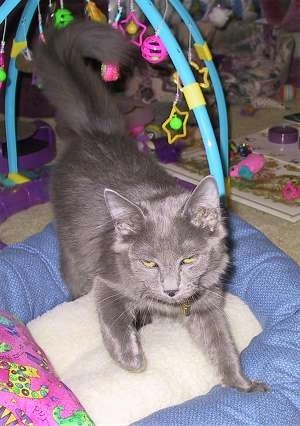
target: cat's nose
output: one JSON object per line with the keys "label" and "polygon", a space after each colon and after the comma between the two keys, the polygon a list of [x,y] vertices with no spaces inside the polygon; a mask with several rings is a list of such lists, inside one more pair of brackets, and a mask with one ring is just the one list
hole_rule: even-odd
{"label": "cat's nose", "polygon": [[169,297],[173,297],[177,294],[178,290],[164,290],[164,291]]}

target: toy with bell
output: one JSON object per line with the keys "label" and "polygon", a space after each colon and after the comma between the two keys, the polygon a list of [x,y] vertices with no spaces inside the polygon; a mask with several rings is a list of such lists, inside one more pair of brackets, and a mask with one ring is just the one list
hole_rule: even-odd
{"label": "toy with bell", "polygon": [[126,34],[131,38],[131,42],[137,46],[141,46],[143,41],[143,37],[145,32],[147,28],[143,23],[139,21],[134,10],[131,10],[127,17],[119,22],[118,28],[125,34]]}
{"label": "toy with bell", "polygon": [[242,143],[237,147],[237,151],[240,156],[243,157],[247,157],[252,151],[251,147],[245,142],[243,143]]}
{"label": "toy with bell", "polygon": [[147,60],[149,63],[154,64],[159,63],[163,61],[167,58],[168,54],[167,50],[164,45],[160,37],[156,34],[155,34],[145,38],[141,46],[141,51],[143,58]]}
{"label": "toy with bell", "polygon": [[61,7],[62,8],[57,9],[55,13],[54,14],[54,26],[57,28],[63,28],[70,24],[74,19],[74,17],[71,11],[65,8]]}
{"label": "toy with bell", "polygon": [[2,58],[0,58],[0,90],[4,84],[6,80],[7,76],[4,66],[4,61],[3,63]]}
{"label": "toy with bell", "polygon": [[5,69],[5,40],[6,26],[7,22],[5,18],[4,26],[3,35],[0,47],[0,90],[4,84],[7,78],[7,75]]}

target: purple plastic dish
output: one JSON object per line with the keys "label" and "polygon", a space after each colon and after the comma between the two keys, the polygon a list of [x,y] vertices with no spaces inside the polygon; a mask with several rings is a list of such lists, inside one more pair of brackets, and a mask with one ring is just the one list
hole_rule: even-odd
{"label": "purple plastic dish", "polygon": [[268,139],[271,143],[280,144],[292,144],[297,142],[298,140],[298,129],[294,127],[290,126],[275,126],[268,129]]}
{"label": "purple plastic dish", "polygon": [[[27,170],[41,167],[54,159],[56,154],[56,146],[55,142],[56,140],[54,131],[49,124],[38,119],[35,123],[37,128],[33,134],[27,138],[17,141],[18,161],[18,166],[19,170]],[[7,174],[9,170],[8,169],[7,150],[6,143],[2,142],[0,145],[0,173]]]}
{"label": "purple plastic dish", "polygon": [[44,174],[38,178],[25,183],[8,188],[0,188],[0,224],[6,220],[10,216],[20,211],[28,208],[34,205],[45,203],[49,200],[49,176],[48,172],[44,172]]}

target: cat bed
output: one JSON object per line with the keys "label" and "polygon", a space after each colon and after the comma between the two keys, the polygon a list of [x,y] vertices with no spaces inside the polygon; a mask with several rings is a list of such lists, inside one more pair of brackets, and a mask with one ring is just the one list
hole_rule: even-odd
{"label": "cat bed", "polygon": [[[35,339],[47,354],[62,381],[68,386],[79,399],[96,425],[114,426],[130,424],[159,409],[167,407],[207,393],[211,388],[219,383],[218,377],[184,327],[178,322],[168,319],[156,319],[150,324],[141,329],[142,344],[147,358],[147,369],[142,373],[133,373],[122,370],[110,357],[105,348],[99,333],[99,328],[92,295],[87,295],[73,302],[62,304],[37,319],[30,322],[28,326]],[[247,307],[238,297],[228,294],[226,302],[226,311],[234,338],[239,350],[245,349],[252,337],[260,333],[260,325]]]}
{"label": "cat bed", "polygon": [[[257,230],[232,214],[230,218],[233,240],[233,273],[227,290],[245,301],[255,314],[263,329],[242,353],[243,368],[250,378],[262,380],[268,384],[271,389],[266,393],[245,394],[232,389],[215,386],[207,394],[200,396],[202,385],[206,383],[206,375],[211,376],[211,369],[199,365],[201,356],[193,354],[191,345],[180,326],[174,323],[168,323],[161,327],[155,323],[143,328],[144,347],[149,361],[149,371],[140,374],[128,373],[113,364],[104,350],[97,356],[101,347],[100,337],[90,338],[88,342],[80,337],[76,343],[73,332],[89,337],[95,328],[95,324],[87,324],[88,316],[94,315],[89,306],[89,296],[60,306],[30,323],[30,328],[43,347],[43,339],[49,339],[49,355],[59,373],[73,389],[83,404],[84,394],[83,384],[87,382],[98,387],[92,391],[97,393],[98,401],[121,394],[126,375],[134,387],[128,396],[132,422],[136,420],[138,425],[153,425],[172,424],[181,425],[284,424],[295,425],[300,423],[300,399],[299,395],[300,367],[300,268]],[[3,285],[0,297],[0,309],[15,313],[26,322],[68,299],[68,293],[59,275],[57,260],[57,245],[54,228],[50,225],[41,233],[20,244],[4,249],[0,254],[0,281]],[[151,351],[159,350],[164,375],[158,387],[153,381],[149,389],[145,383],[153,367],[158,379],[163,374],[151,364]],[[56,361],[54,356],[59,357],[63,345],[68,352],[67,359],[69,367],[66,371],[60,370],[60,363],[67,360]],[[148,412],[155,411],[151,416],[139,421],[135,416],[140,405],[147,405]],[[77,362],[77,353],[72,348],[77,344],[84,358],[84,362]],[[51,353],[51,342],[60,343],[57,355]],[[59,312],[67,317],[54,326],[53,321]],[[111,412],[122,412],[122,401],[118,400]],[[144,397],[149,392],[155,404],[145,403]],[[157,411],[157,401],[164,400],[165,409]],[[173,367],[167,361],[178,354],[178,359]],[[251,335],[242,330],[241,336],[249,339]],[[109,394],[103,384],[110,382]],[[186,368],[183,364],[184,358],[190,363]],[[80,313],[86,307],[86,318]],[[218,382],[214,379],[206,389]],[[241,321],[234,319],[234,323],[241,325]],[[173,388],[167,387],[173,379]],[[109,425],[109,419],[105,419],[104,424]],[[43,322],[42,331],[37,328]],[[234,307],[233,312],[239,308],[230,302]],[[246,324],[250,324],[250,320],[245,319]],[[252,335],[260,331],[256,328]],[[101,370],[101,376],[96,372]],[[166,399],[161,398],[165,393]]]}

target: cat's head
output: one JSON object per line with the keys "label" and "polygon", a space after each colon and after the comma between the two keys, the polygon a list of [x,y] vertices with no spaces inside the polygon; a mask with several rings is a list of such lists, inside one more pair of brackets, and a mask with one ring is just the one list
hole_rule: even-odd
{"label": "cat's head", "polygon": [[136,298],[140,297],[151,300],[158,300],[165,303],[178,304],[202,294],[206,288],[216,285],[226,268],[228,261],[228,256],[224,241],[226,234],[226,229],[222,220],[217,186],[214,177],[208,176],[201,181],[192,194],[181,193],[136,204],[112,190],[105,190],[105,200],[115,226],[115,237],[113,245],[113,249],[116,254],[119,271],[129,278],[130,283],[126,289],[122,289],[127,295]]}

